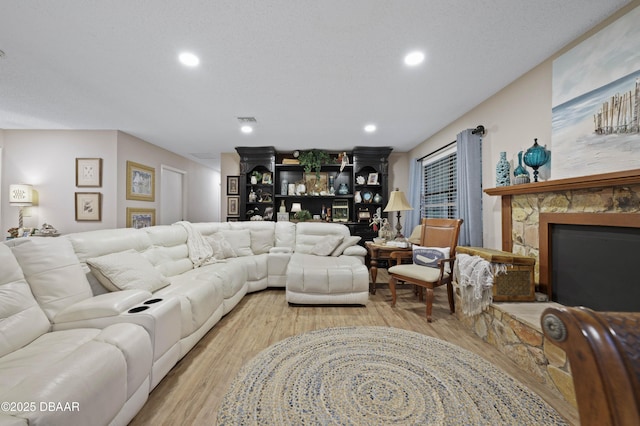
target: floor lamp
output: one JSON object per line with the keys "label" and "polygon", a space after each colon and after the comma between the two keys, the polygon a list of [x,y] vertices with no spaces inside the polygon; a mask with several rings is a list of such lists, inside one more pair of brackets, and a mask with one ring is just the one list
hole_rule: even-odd
{"label": "floor lamp", "polygon": [[409,211],[413,209],[407,200],[404,193],[397,188],[391,192],[389,201],[387,205],[384,210],[384,212],[397,212],[396,235],[396,240],[405,239],[401,232],[402,226],[400,222],[401,215],[401,211]]}

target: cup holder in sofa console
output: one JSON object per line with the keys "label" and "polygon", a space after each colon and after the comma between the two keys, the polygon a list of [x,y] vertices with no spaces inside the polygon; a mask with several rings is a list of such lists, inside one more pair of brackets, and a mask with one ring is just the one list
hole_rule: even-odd
{"label": "cup holder in sofa console", "polygon": [[162,301],[164,299],[159,298],[156,298],[148,300],[143,303],[145,305],[149,305],[157,303]]}
{"label": "cup holder in sofa console", "polygon": [[135,307],[129,310],[128,309],[128,313],[138,313],[146,310],[149,309],[149,306],[137,306],[139,307]]}

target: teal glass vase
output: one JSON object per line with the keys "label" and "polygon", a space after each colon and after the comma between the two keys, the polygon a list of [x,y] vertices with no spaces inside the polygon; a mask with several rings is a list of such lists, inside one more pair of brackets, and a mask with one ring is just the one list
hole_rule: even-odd
{"label": "teal glass vase", "polygon": [[550,153],[545,148],[537,143],[537,137],[534,140],[534,145],[527,150],[524,155],[523,159],[525,164],[533,169],[534,178],[534,182],[538,182],[538,168],[546,164],[549,159]]}

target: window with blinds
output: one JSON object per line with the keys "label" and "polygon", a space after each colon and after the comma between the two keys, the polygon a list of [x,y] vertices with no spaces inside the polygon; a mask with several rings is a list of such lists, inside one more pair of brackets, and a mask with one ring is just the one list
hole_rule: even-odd
{"label": "window with blinds", "polygon": [[426,157],[422,160],[423,174],[423,194],[421,206],[422,217],[431,218],[457,218],[457,180],[456,159],[457,153],[456,144],[454,143],[446,148]]}

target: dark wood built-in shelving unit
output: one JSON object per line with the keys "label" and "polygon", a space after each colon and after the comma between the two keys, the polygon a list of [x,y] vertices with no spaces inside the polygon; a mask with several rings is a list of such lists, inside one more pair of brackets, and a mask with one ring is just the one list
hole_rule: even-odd
{"label": "dark wood built-in shelving unit", "polygon": [[[303,209],[309,210],[312,215],[321,215],[324,207],[325,212],[333,208],[336,202],[346,205],[348,209],[348,215],[344,224],[350,228],[352,235],[362,236],[362,241],[369,240],[378,235],[370,225],[370,221],[362,218],[373,217],[378,208],[386,218],[382,211],[388,200],[389,195],[388,180],[388,157],[393,148],[388,147],[356,147],[351,151],[327,152],[334,161],[329,164],[323,164],[319,173],[324,177],[333,177],[335,194],[309,195],[291,195],[281,186],[284,180],[293,185],[303,181],[305,175],[304,166],[297,164],[283,164],[284,159],[294,159],[293,152],[277,152],[274,147],[236,147],[237,152],[240,156],[240,220],[249,220],[251,215],[256,214],[263,216],[267,207],[273,211],[272,220],[276,220],[279,208],[283,201],[287,212],[291,211],[292,203],[301,203]],[[251,184],[251,176],[254,171],[271,173],[272,179],[270,184],[263,183]],[[341,152],[346,152],[350,162],[340,172],[341,164],[336,160]],[[263,201],[249,202],[249,195],[252,190],[263,197]],[[354,195],[357,190],[370,197],[357,203]],[[377,173],[378,179],[375,185],[367,184],[370,173]],[[339,194],[338,189],[342,183],[348,186],[348,194]],[[358,175],[366,179],[364,184],[357,184]],[[377,193],[382,198],[376,203],[373,198]],[[313,192],[313,188],[307,188],[308,193]],[[270,197],[263,196],[270,193]]]}

